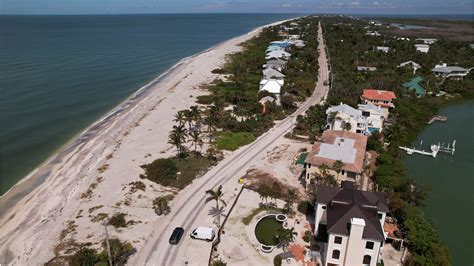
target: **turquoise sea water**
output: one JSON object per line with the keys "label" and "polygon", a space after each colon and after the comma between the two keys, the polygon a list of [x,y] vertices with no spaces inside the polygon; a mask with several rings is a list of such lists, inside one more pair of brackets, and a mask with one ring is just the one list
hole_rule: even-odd
{"label": "turquoise sea water", "polygon": [[473,228],[474,214],[474,158],[473,154],[474,148],[474,102],[473,101],[447,107],[440,110],[440,114],[448,117],[448,122],[436,122],[426,128],[421,133],[413,144],[417,148],[423,139],[423,148],[428,151],[430,145],[440,142],[451,142],[456,139],[456,150],[454,155],[439,153],[436,158],[420,155],[412,155],[406,158],[406,162],[408,169],[408,175],[413,178],[419,183],[427,185],[430,189],[424,211],[426,216],[434,225],[444,243],[448,246],[453,257],[455,265],[474,265],[474,232]]}
{"label": "turquoise sea water", "polygon": [[245,33],[256,27],[276,21],[299,16],[295,14],[168,14],[163,15],[35,16],[0,16],[0,194],[5,192],[58,149],[63,144],[141,87],[145,85],[181,59],[199,52],[228,39]]}

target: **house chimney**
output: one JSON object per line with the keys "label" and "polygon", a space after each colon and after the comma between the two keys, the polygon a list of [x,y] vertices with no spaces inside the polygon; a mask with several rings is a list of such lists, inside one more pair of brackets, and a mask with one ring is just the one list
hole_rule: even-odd
{"label": "house chimney", "polygon": [[345,261],[344,265],[359,264],[357,262],[362,262],[364,253],[363,253],[365,246],[365,241],[362,240],[364,229],[366,224],[364,219],[358,218],[351,218],[350,229],[350,233],[346,252]]}

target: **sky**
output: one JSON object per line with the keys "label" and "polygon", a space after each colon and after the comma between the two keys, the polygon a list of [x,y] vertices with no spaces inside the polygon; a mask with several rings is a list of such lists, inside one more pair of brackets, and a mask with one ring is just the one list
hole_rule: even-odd
{"label": "sky", "polygon": [[473,14],[473,0],[467,0],[0,0],[0,14],[114,14],[169,13],[339,13],[362,14]]}

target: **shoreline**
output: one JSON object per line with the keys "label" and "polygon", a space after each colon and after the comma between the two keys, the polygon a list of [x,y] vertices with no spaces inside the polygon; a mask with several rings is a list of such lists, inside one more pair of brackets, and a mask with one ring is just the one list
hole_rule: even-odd
{"label": "shoreline", "polygon": [[[275,22],[251,29],[249,32],[218,43],[202,51],[187,57],[181,59],[161,74],[145,85],[139,88],[124,100],[103,115],[84,129],[81,130],[50,155],[49,155],[47,159],[36,167],[12,186],[4,193],[0,197],[0,218],[1,218],[5,209],[5,197],[7,202],[9,197],[17,198],[13,195],[8,195],[22,188],[16,188],[18,187],[32,181],[28,179],[34,178],[34,176],[41,168],[45,167],[57,158],[62,153],[70,149],[71,148],[81,144],[84,139],[88,139],[89,134],[92,133],[104,123],[115,116],[118,115],[136,101],[142,100],[152,89],[174,71],[188,62],[226,43],[246,35],[248,35],[267,27],[277,24],[283,23],[287,21],[299,18],[299,16],[291,19],[283,20]],[[20,192],[24,193],[24,189],[16,193]],[[32,187],[29,192],[34,189]]]}
{"label": "shoreline", "polygon": [[[84,205],[109,202],[105,207],[113,210],[123,197],[123,189],[131,181],[138,178],[136,172],[141,170],[133,164],[139,165],[148,160],[146,151],[152,150],[156,158],[166,156],[169,151],[166,139],[175,109],[195,104],[195,96],[209,93],[196,87],[211,80],[217,76],[210,71],[220,66],[227,55],[241,50],[240,44],[258,34],[264,28],[297,18],[292,18],[257,27],[246,33],[216,44],[201,52],[182,59],[150,82],[136,91],[89,126],[77,134],[26,176],[19,181],[0,197],[0,220],[3,225],[0,234],[0,247],[2,252],[9,252],[13,255],[5,259],[18,263],[44,260],[51,257],[58,234],[71,218],[78,217],[77,210],[83,211]],[[105,181],[96,182],[96,186],[101,182],[106,183],[113,182],[106,186],[102,185],[95,189],[93,196],[101,199],[83,199],[81,192],[87,189],[100,176]],[[143,214],[145,221],[141,232],[146,232],[150,226],[146,221],[157,218],[148,214]],[[151,136],[147,133],[159,122],[158,134]],[[79,225],[91,230],[97,230],[89,221]],[[153,190],[147,197],[155,196],[160,189],[150,184]],[[111,165],[107,172],[98,170],[102,167]],[[75,238],[80,242],[85,236],[85,232]],[[125,177],[124,170],[134,173]],[[146,137],[149,143],[139,144]],[[125,238],[132,238],[137,236],[129,234]],[[92,232],[99,237],[101,232]],[[139,212],[133,209],[128,212]],[[119,179],[113,179],[122,174]]]}

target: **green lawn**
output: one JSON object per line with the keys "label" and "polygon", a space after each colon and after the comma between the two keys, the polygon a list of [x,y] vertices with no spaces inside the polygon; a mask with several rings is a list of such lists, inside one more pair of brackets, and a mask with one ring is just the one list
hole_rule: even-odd
{"label": "green lawn", "polygon": [[226,150],[233,151],[237,149],[242,146],[246,145],[254,141],[256,138],[254,134],[249,132],[219,132],[221,133],[217,134],[217,138],[215,142],[217,146],[218,149],[222,150]]}

